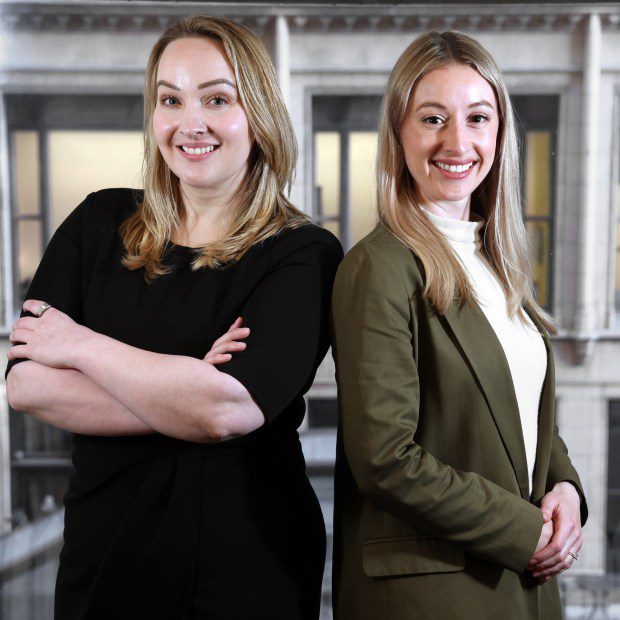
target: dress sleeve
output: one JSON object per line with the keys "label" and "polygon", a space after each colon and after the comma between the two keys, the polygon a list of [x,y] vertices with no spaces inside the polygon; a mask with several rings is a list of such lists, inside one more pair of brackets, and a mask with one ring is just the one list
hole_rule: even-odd
{"label": "dress sleeve", "polygon": [[[91,194],[69,215],[52,236],[26,294],[26,299],[38,299],[45,302],[67,314],[78,323],[82,323],[83,255],[82,250],[83,232],[86,221],[92,211],[93,194]],[[5,373],[5,378],[13,366],[24,359],[10,360]],[[21,316],[30,315],[22,310]]]}
{"label": "dress sleeve", "polygon": [[247,348],[242,352],[234,354],[230,362],[217,366],[219,370],[236,378],[250,392],[261,408],[269,424],[299,395],[310,387],[317,368],[329,347],[328,316],[335,273],[342,256],[342,249],[335,237],[326,231],[314,226],[307,226],[287,233],[286,238],[280,241],[276,259],[246,301],[241,313],[244,323],[252,331],[246,340]]}

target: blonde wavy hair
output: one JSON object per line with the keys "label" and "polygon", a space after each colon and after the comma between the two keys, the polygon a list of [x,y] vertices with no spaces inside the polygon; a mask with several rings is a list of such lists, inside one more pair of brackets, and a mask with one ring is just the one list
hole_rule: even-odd
{"label": "blonde wavy hair", "polygon": [[152,117],[157,105],[157,74],[160,58],[168,45],[178,39],[204,37],[221,43],[235,79],[239,97],[255,140],[248,162],[248,171],[233,202],[228,227],[221,240],[201,247],[193,262],[193,268],[226,266],[239,260],[252,246],[276,234],[284,228],[294,228],[309,222],[309,218],[294,207],[287,197],[293,178],[297,153],[297,144],[291,121],[284,103],[270,56],[260,39],[246,28],[228,19],[219,17],[195,16],[183,20],[166,31],[154,45],[147,65],[144,95],[144,152],[143,175],[144,197],[136,212],[122,224],[121,235],[126,252],[122,263],[131,270],[144,268],[146,280],[150,280],[167,272],[163,257],[172,235],[180,227],[183,204],[179,180],[166,164],[158,148],[153,131]]}
{"label": "blonde wavy hair", "polygon": [[479,73],[494,89],[499,109],[499,124],[495,160],[485,180],[473,193],[471,209],[485,219],[483,247],[506,295],[509,315],[524,320],[523,303],[536,315],[548,331],[556,332],[552,319],[535,301],[530,246],[523,218],[520,184],[518,142],[513,111],[503,76],[489,53],[474,39],[461,33],[449,31],[444,33],[428,32],[417,38],[399,58],[389,78],[381,109],[377,171],[377,191],[379,220],[420,258],[425,274],[425,296],[440,314],[444,314],[455,301],[470,304],[476,301],[476,295],[459,260],[446,241],[422,210],[415,181],[407,168],[401,136],[402,126],[406,116],[409,102],[419,81],[432,70],[452,64],[467,65]]}

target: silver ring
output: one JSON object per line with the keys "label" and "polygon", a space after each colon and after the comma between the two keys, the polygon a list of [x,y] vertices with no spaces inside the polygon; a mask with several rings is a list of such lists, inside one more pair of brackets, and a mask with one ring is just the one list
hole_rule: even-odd
{"label": "silver ring", "polygon": [[575,561],[579,560],[580,556],[578,553],[575,553],[571,551],[568,551],[569,554],[574,560]]}
{"label": "silver ring", "polygon": [[43,302],[36,312],[35,314],[38,318],[42,317],[45,312],[50,308],[52,307],[51,305],[45,302]]}
{"label": "silver ring", "polygon": [[191,140],[196,140],[197,137],[195,131],[190,137]]}

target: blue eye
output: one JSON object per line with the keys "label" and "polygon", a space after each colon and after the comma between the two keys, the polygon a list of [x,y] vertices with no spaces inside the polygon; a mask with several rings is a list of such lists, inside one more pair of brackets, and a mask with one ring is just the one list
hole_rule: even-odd
{"label": "blue eye", "polygon": [[172,107],[179,104],[179,100],[177,97],[169,95],[165,95],[161,97],[160,98],[160,104],[166,107]]}

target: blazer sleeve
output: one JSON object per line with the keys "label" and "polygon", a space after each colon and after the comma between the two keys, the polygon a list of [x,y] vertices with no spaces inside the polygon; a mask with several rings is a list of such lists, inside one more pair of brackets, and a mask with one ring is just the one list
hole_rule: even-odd
{"label": "blazer sleeve", "polygon": [[417,329],[416,312],[411,310],[416,288],[406,265],[416,265],[403,245],[399,255],[380,246],[368,243],[357,248],[345,258],[337,275],[333,299],[334,352],[336,361],[340,404],[340,427],[346,456],[359,490],[367,499],[411,525],[459,545],[467,551],[517,572],[525,570],[534,553],[542,529],[543,519],[540,509],[476,473],[457,470],[441,462],[413,440],[420,417],[420,381],[414,356]]}
{"label": "blazer sleeve", "polygon": [[578,474],[571,462],[566,445],[559,435],[557,424],[555,426],[552,446],[545,490],[549,492],[557,482],[568,481],[574,485],[580,497],[581,501],[580,509],[581,515],[581,526],[585,525],[588,517],[588,508],[583,487]]}

